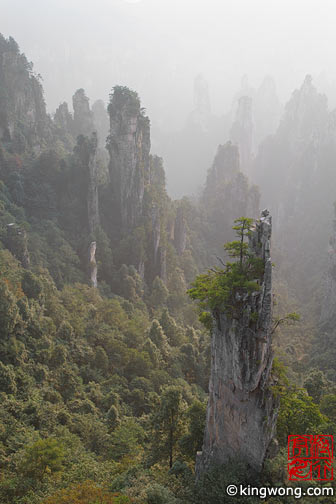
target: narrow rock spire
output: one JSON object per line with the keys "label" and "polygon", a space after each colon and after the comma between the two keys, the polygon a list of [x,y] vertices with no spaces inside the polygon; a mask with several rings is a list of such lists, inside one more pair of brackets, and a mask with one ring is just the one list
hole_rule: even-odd
{"label": "narrow rock spire", "polygon": [[264,265],[264,272],[260,281],[260,290],[246,295],[239,319],[230,318],[224,313],[213,314],[214,319],[211,348],[211,370],[209,386],[209,397],[205,433],[202,452],[198,452],[196,464],[197,478],[212,465],[238,461],[247,463],[257,471],[261,470],[269,445],[274,435],[278,407],[278,403],[271,390],[271,371],[273,359],[271,344],[272,306],[272,266],[270,254],[270,245],[272,222],[268,211],[264,210],[252,231],[249,241],[249,250],[257,258],[262,258]]}
{"label": "narrow rock spire", "polygon": [[96,250],[96,242],[94,241],[90,243],[89,250],[89,260],[90,278],[91,286],[97,288],[98,283],[97,282],[97,264],[95,256]]}

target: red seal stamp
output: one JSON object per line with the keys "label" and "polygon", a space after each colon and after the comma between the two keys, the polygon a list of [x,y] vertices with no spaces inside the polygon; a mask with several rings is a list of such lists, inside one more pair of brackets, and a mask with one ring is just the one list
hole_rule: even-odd
{"label": "red seal stamp", "polygon": [[288,435],[288,468],[289,480],[294,481],[306,480],[327,481],[333,480],[333,435]]}

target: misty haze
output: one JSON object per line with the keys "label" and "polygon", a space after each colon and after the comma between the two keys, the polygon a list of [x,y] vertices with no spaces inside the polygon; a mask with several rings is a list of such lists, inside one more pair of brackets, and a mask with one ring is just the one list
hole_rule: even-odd
{"label": "misty haze", "polygon": [[333,435],[336,429],[336,42],[334,2],[310,0],[98,0],[94,2],[74,0],[0,0],[0,363],[0,503],[8,504],[204,504],[265,501],[270,504],[300,502],[335,502]]}

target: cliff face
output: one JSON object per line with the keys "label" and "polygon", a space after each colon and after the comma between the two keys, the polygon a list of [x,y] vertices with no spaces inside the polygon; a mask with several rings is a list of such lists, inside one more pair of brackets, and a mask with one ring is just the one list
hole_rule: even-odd
{"label": "cliff face", "polygon": [[18,45],[11,37],[7,40],[0,33],[0,138],[6,141],[15,142],[15,151],[22,152],[28,147],[33,149],[38,153],[42,143],[49,138],[51,125],[49,117],[47,116],[42,87],[38,79],[33,72],[32,68],[32,64],[28,62],[24,54],[20,53]]}
{"label": "cliff face", "polygon": [[97,132],[98,140],[98,146],[105,151],[106,139],[109,133],[109,118],[106,107],[103,100],[98,100],[93,103],[92,108],[93,120],[95,128]]}
{"label": "cliff face", "polygon": [[216,245],[216,255],[221,254],[223,243],[233,239],[232,227],[232,223],[237,216],[249,215],[255,219],[259,213],[259,200],[260,196],[258,187],[250,185],[247,177],[240,170],[240,160],[238,147],[229,142],[219,146],[213,163],[208,173],[205,189],[203,195],[203,200],[204,212],[207,216],[207,233],[206,240]]}
{"label": "cliff face", "polygon": [[166,270],[166,264],[165,266],[166,259],[165,248],[164,250],[161,244],[161,221],[159,208],[153,206],[151,210],[152,238],[152,247],[150,247],[152,252],[151,257],[151,263],[152,276],[151,280],[154,280],[155,276],[158,276],[164,280],[165,280]]}
{"label": "cliff face", "polygon": [[213,164],[208,173],[205,191],[205,197],[209,196],[210,199],[217,192],[219,185],[221,186],[234,178],[239,173],[240,169],[239,150],[230,142],[228,142],[224,145],[219,145]]}
{"label": "cliff face", "polygon": [[88,226],[90,233],[94,234],[99,224],[99,203],[98,196],[99,174],[97,159],[97,134],[93,132],[90,138],[80,135],[77,140],[76,150],[79,156],[84,173],[83,175],[87,182],[87,206]]}
{"label": "cliff face", "polygon": [[97,264],[95,255],[96,253],[96,242],[91,242],[89,246],[89,250],[88,254],[89,254],[88,260],[89,264],[89,274],[91,286],[97,288],[98,284],[97,279],[97,272],[98,274],[97,268]]}
{"label": "cliff face", "polygon": [[89,99],[86,95],[84,89],[78,89],[72,97],[74,114],[73,123],[74,132],[75,136],[82,134],[83,135],[90,136],[95,130],[93,119],[93,115],[90,109],[89,103]]}
{"label": "cliff face", "polygon": [[149,119],[145,116],[137,93],[121,86],[116,86],[113,91],[108,109],[110,118],[110,134],[108,138],[108,148],[110,156],[109,170],[110,178],[110,218],[108,225],[111,238],[133,236],[135,242],[129,251],[129,263],[136,266],[139,274],[150,285],[157,276],[166,281],[167,274],[166,253],[167,238],[166,227],[166,219],[168,200],[165,187],[165,176],[161,158],[150,155],[150,126]]}
{"label": "cliff face", "polygon": [[[269,207],[274,219],[274,231],[281,255],[285,260],[286,265],[282,273],[285,280],[303,305],[310,302],[312,293],[317,287],[315,279],[320,278],[322,274],[323,254],[321,243],[327,243],[329,236],[329,225],[332,218],[332,203],[335,198],[336,173],[334,169],[334,161],[336,153],[336,138],[332,115],[328,110],[327,98],[316,89],[308,75],[300,88],[295,91],[287,104],[277,132],[272,136],[268,137],[260,147],[255,162],[255,180],[259,185],[263,196],[261,205]],[[277,259],[277,265],[281,266]]]}
{"label": "cliff face", "polygon": [[54,124],[58,130],[60,134],[65,135],[69,135],[74,136],[74,124],[73,118],[68,108],[68,103],[64,102],[59,105],[55,112],[54,119]]}
{"label": "cliff face", "polygon": [[232,126],[230,136],[233,143],[237,145],[239,149],[240,160],[241,168],[244,173],[249,173],[252,156],[253,138],[253,134],[252,105],[252,99],[248,96],[243,96],[239,98],[235,121]]}
{"label": "cliff face", "polygon": [[257,222],[249,241],[249,248],[255,257],[261,258],[264,263],[264,272],[259,291],[246,296],[243,302],[242,316],[238,319],[230,319],[223,313],[214,314],[214,322],[211,347],[211,370],[205,434],[202,452],[197,453],[196,470],[198,476],[212,465],[226,463],[233,459],[248,463],[254,470],[261,471],[267,449],[274,434],[277,412],[277,401],[270,390],[271,380],[270,374],[273,358],[271,346],[272,294],[272,266],[270,254],[270,242],[272,227],[269,211],[264,211]]}
{"label": "cliff face", "polygon": [[[224,199],[224,205],[229,207],[225,209],[225,213],[231,208],[230,223],[238,215],[252,215],[256,217],[259,211],[259,189],[255,186],[250,186],[247,177],[241,172],[241,165],[238,147],[234,145],[229,141],[224,145],[219,145],[212,167],[208,172],[204,196],[207,206],[223,208],[223,199]],[[218,205],[220,199],[222,203]]]}
{"label": "cliff face", "polygon": [[178,207],[175,221],[174,230],[174,241],[175,247],[179,255],[182,255],[185,251],[187,239],[187,230],[186,221],[184,216],[183,207]]}
{"label": "cliff face", "polygon": [[142,214],[145,186],[150,180],[150,130],[149,119],[144,114],[140,106],[140,101],[136,93],[126,88],[115,87],[108,109],[110,117],[110,134],[109,143],[110,163],[109,167],[113,198],[116,203],[116,211],[122,232],[134,228]]}

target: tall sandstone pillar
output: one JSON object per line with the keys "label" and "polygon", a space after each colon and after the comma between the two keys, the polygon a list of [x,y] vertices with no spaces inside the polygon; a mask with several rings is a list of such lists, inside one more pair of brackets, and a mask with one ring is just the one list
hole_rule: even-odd
{"label": "tall sandstone pillar", "polygon": [[123,87],[117,86],[114,90],[108,109],[110,118],[110,133],[108,150],[110,155],[109,171],[113,196],[116,206],[117,217],[122,232],[128,232],[136,226],[142,214],[145,188],[150,179],[150,125],[148,117],[144,116],[144,111],[141,107],[139,97],[135,92]]}
{"label": "tall sandstone pillar", "polygon": [[274,435],[278,406],[278,402],[272,393],[270,372],[272,367],[273,355],[271,346],[272,304],[272,266],[270,254],[270,243],[272,227],[271,218],[268,211],[264,210],[249,239],[249,251],[264,262],[264,274],[260,281],[260,290],[244,297],[241,319],[231,319],[224,313],[214,314],[211,349],[211,369],[205,433],[202,452],[197,453],[196,470],[197,477],[214,465],[224,464],[233,461],[244,462],[257,471],[261,470],[270,443]]}

